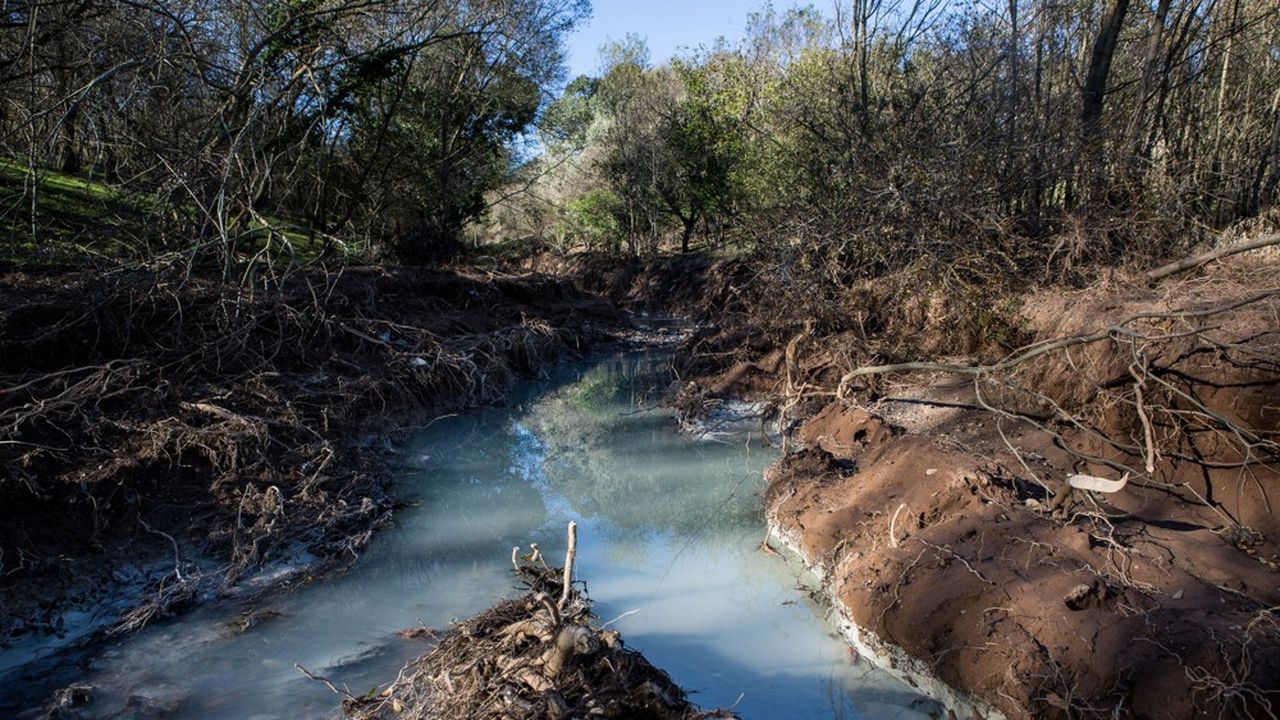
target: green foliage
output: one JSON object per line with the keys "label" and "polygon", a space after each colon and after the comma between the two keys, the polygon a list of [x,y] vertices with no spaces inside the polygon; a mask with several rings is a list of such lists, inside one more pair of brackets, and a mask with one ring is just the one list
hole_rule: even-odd
{"label": "green foliage", "polygon": [[415,68],[397,116],[391,122],[389,138],[379,139],[388,147],[388,172],[405,179],[388,199],[396,207],[395,252],[402,261],[418,263],[452,255],[460,248],[459,239],[465,223],[486,209],[485,192],[500,185],[511,169],[510,143],[536,116],[542,100],[539,86],[520,72],[520,68],[489,63],[478,39],[467,39],[435,50]]}
{"label": "green foliage", "polygon": [[597,189],[571,200],[565,208],[563,222],[565,235],[574,244],[582,244],[592,249],[608,251],[616,251],[621,238],[621,229],[618,218],[622,211],[622,203],[619,197],[609,189]]}
{"label": "green foliage", "polygon": [[740,195],[738,169],[742,162],[747,142],[743,125],[744,97],[725,71],[731,60],[712,58],[699,64],[677,61],[673,68],[684,92],[661,120],[660,135],[668,150],[670,164],[665,171],[657,174],[656,184],[669,211],[681,222],[683,228],[681,249],[687,253],[689,240],[700,221],[710,220],[723,224],[732,215],[735,202]]}
{"label": "green foliage", "polygon": [[546,144],[559,148],[581,149],[587,145],[591,127],[595,120],[594,100],[599,86],[599,80],[585,76],[579,76],[568,85],[561,97],[550,104],[545,112],[539,128]]}
{"label": "green foliage", "polygon": [[36,256],[50,257],[79,248],[98,253],[118,255],[131,253],[129,239],[143,230],[145,216],[156,205],[153,197],[131,195],[103,182],[43,168],[36,168],[33,174],[25,165],[0,157],[0,204],[5,210],[0,216],[0,245],[8,244],[11,259],[29,259]]}
{"label": "green foliage", "polygon": [[4,182],[6,204],[0,209],[10,248],[52,235],[65,244],[85,244],[99,227],[139,253],[185,248],[197,265],[215,266],[226,280],[250,276],[246,267],[284,255],[296,260],[304,243],[324,254],[343,246],[392,251],[404,262],[426,262],[455,253],[463,227],[488,209],[487,194],[515,177],[523,161],[521,145],[563,72],[563,38],[589,11],[587,0],[484,0],[480,2],[333,2],[329,0],[211,0],[195,8],[174,0],[143,0],[132,4],[58,3],[40,9],[39,21],[19,19],[0,38],[0,58],[24,58],[0,82],[9,109],[0,114],[0,157],[21,157],[76,177],[89,167],[126,201],[93,200],[90,188],[60,189],[52,182]]}
{"label": "green foliage", "polygon": [[747,37],[653,67],[643,42],[632,35],[603,49],[600,77],[577,79],[547,114],[546,180],[534,183],[529,207],[549,206],[561,215],[581,212],[576,200],[605,187],[616,197],[617,243],[604,243],[594,235],[588,244],[640,256],[668,246],[686,248],[700,235],[707,250],[723,253],[727,244],[773,260],[799,286],[846,286],[860,279],[922,264],[948,268],[974,282],[999,273],[1045,277],[1074,274],[1079,268],[1168,257],[1230,225],[1275,212],[1280,194],[1280,92],[1273,48],[1280,9],[1273,1],[1241,0],[1230,12],[1201,14],[1193,3],[1133,4],[1123,21],[1103,89],[1081,87],[1100,78],[1092,58],[1107,34],[1103,16],[1087,4],[1049,6],[1020,0],[1009,4],[920,6],[901,14],[864,2],[835,21],[810,8],[754,13],[747,22]]}

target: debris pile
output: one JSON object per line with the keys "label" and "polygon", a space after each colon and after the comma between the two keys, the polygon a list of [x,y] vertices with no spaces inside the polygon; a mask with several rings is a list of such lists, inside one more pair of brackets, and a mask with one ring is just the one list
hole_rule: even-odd
{"label": "debris pile", "polygon": [[735,717],[726,711],[704,712],[695,707],[666,673],[650,664],[639,652],[626,648],[618,631],[596,625],[589,598],[571,582],[576,529],[570,524],[570,551],[565,570],[547,565],[536,548],[526,560],[513,556],[516,573],[528,589],[526,593],[454,626],[433,649],[404,667],[395,681],[381,693],[367,698],[348,697],[343,707],[352,720],[440,718],[644,718],[675,719]]}

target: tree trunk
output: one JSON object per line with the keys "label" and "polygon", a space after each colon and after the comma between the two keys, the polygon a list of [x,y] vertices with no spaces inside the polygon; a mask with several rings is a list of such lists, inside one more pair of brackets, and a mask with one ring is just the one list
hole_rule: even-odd
{"label": "tree trunk", "polygon": [[1225,164],[1222,157],[1222,146],[1224,127],[1227,90],[1230,70],[1236,34],[1236,22],[1239,4],[1237,0],[1231,7],[1227,32],[1227,41],[1223,55],[1216,102],[1216,124],[1214,136],[1211,171],[1206,195],[1216,197],[1213,210],[1218,222],[1225,223],[1224,200],[1216,191],[1222,186],[1222,175]]}
{"label": "tree trunk", "polygon": [[1008,9],[1010,17],[1010,33],[1008,49],[1010,92],[1006,130],[1004,175],[1001,192],[1009,198],[1014,214],[1020,214],[1026,192],[1023,183],[1024,176],[1018,148],[1019,143],[1018,130],[1021,97],[1020,86],[1020,46],[1018,0],[1008,0]]}
{"label": "tree trunk", "polygon": [[683,224],[683,228],[681,240],[681,253],[687,254],[689,251],[689,243],[695,227],[695,221],[686,220]]}
{"label": "tree trunk", "polygon": [[[1259,191],[1257,195],[1257,213],[1269,208],[1276,203],[1277,188],[1280,184],[1280,90],[1277,90],[1272,103],[1272,113],[1274,117],[1269,147],[1270,170],[1269,177],[1259,183]],[[1265,169],[1263,175],[1267,175]]]}
{"label": "tree trunk", "polygon": [[869,131],[869,75],[868,64],[869,58],[868,37],[870,8],[869,4],[870,0],[853,0],[853,30],[854,54],[858,72],[859,113],[860,127],[864,135]]}
{"label": "tree trunk", "polygon": [[1113,4],[1103,18],[1093,48],[1082,92],[1081,121],[1081,138],[1085,175],[1092,200],[1106,184],[1105,159],[1105,147],[1102,126],[1105,93],[1110,70],[1121,30],[1130,5],[1130,0],[1113,0]]}
{"label": "tree trunk", "polygon": [[1148,156],[1148,149],[1144,139],[1147,135],[1143,122],[1147,122],[1152,127],[1157,127],[1161,121],[1158,116],[1148,119],[1147,109],[1154,91],[1154,83],[1168,14],[1173,0],[1159,0],[1148,38],[1148,43],[1143,65],[1136,108],[1130,122],[1127,139],[1129,160],[1145,160]]}

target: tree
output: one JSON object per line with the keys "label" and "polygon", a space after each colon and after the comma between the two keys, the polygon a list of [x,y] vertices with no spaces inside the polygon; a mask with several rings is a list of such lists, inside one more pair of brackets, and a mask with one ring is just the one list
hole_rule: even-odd
{"label": "tree", "polygon": [[642,40],[632,35],[603,49],[606,65],[598,93],[601,111],[607,118],[597,169],[622,201],[619,211],[619,224],[626,236],[628,251],[633,256],[656,249],[662,230],[662,201],[658,192],[656,174],[665,161],[659,133],[660,108],[667,106],[673,89],[669,73],[652,71],[647,67],[648,51]]}
{"label": "tree", "polygon": [[543,167],[573,166],[530,192],[559,210],[604,186],[619,200],[613,210],[628,253],[646,253],[671,240],[687,250],[700,230],[727,227],[730,239],[824,283],[839,283],[920,263],[984,261],[1041,277],[1106,262],[1143,261],[1178,253],[1219,229],[1268,212],[1280,186],[1280,6],[1273,1],[1103,0],[1068,4],[1023,0],[964,6],[929,0],[898,3],[860,0],[827,19],[811,9],[753,14],[746,39],[652,68],[644,45],[633,37],[604,49],[601,77],[580,79],[554,106],[558,130]]}
{"label": "tree", "polygon": [[[393,246],[406,258],[425,259],[455,244],[462,226],[485,207],[476,197],[504,182],[513,168],[509,148],[537,117],[546,91],[562,78],[562,38],[590,11],[586,0],[276,0],[250,4],[239,0],[142,0],[123,4],[42,0],[8,4],[0,15],[0,90],[7,100],[0,114],[0,154],[23,158],[33,174],[47,167],[99,173],[126,190],[149,196],[145,204],[168,222],[193,264],[213,259],[228,279],[245,276],[242,266],[270,257],[263,245],[292,249],[280,222],[303,222],[328,239],[339,233]],[[6,204],[27,210],[32,228],[40,223],[40,198],[26,190],[28,201]],[[143,240],[148,251],[158,248],[161,232],[147,232]]]}
{"label": "tree", "polygon": [[690,240],[699,222],[711,218],[719,220],[730,213],[737,193],[735,171],[742,155],[742,132],[739,121],[732,112],[727,94],[714,86],[717,78],[713,61],[696,64],[677,61],[674,65],[675,74],[681,85],[682,94],[662,117],[660,132],[666,155],[665,161],[655,179],[659,194],[669,210],[682,224],[681,251],[688,253]]}
{"label": "tree", "polygon": [[535,119],[541,100],[540,87],[517,68],[491,59],[477,37],[431,49],[414,68],[403,108],[393,121],[387,149],[390,155],[389,188],[382,205],[396,224],[391,241],[400,260],[415,263],[450,257],[459,250],[462,227],[486,208],[484,194],[502,183],[513,166],[508,144]]}
{"label": "tree", "polygon": [[1102,125],[1103,111],[1108,79],[1120,35],[1129,7],[1129,0],[1113,0],[1104,16],[1093,44],[1087,71],[1081,92],[1081,143],[1090,187],[1095,193],[1105,181],[1104,154]]}

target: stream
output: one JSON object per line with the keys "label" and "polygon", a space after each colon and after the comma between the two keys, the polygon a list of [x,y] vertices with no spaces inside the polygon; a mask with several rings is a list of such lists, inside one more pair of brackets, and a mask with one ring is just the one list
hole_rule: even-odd
{"label": "stream", "polygon": [[670,410],[655,407],[671,377],[667,349],[627,349],[559,367],[549,378],[523,384],[507,405],[436,419],[399,448],[399,494],[413,501],[369,546],[350,572],[336,579],[315,582],[278,601],[246,633],[233,630],[239,607],[220,601],[115,642],[90,662],[81,683],[94,688],[83,717],[248,718],[308,718],[334,716],[339,698],[323,685],[302,676],[295,663],[358,695],[394,679],[400,666],[428,648],[423,640],[402,639],[396,631],[418,626],[442,629],[516,593],[509,561],[512,546],[538,542],[552,563],[562,562],[566,521],[579,522],[578,577],[585,582],[601,622],[613,621],[627,642],[665,670],[704,708],[731,707],[744,718],[939,718],[939,707],[910,687],[850,655],[804,587],[805,579],[795,566],[758,548],[767,531],[761,515],[762,470],[777,455],[760,434],[760,421],[726,416],[699,438],[678,433]]}

